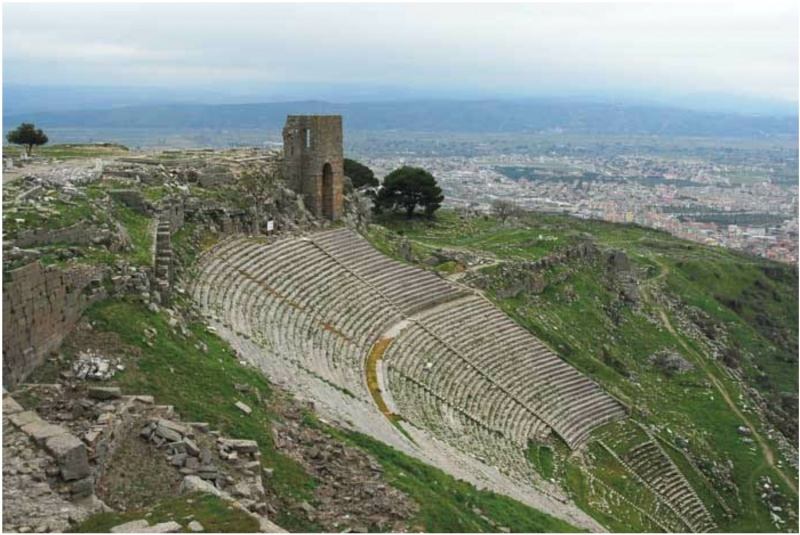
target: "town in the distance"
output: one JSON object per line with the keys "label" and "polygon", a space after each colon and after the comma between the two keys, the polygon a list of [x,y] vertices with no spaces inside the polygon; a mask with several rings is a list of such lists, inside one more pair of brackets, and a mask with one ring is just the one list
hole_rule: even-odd
{"label": "town in the distance", "polygon": [[486,138],[438,135],[435,144],[433,139],[408,138],[398,152],[395,144],[374,140],[364,147],[366,159],[376,170],[388,171],[402,165],[417,165],[430,169],[440,181],[450,204],[487,211],[495,199],[507,199],[526,209],[569,214],[582,218],[637,224],[666,231],[676,236],[702,243],[732,248],[783,262],[796,263],[798,258],[798,200],[797,149],[791,140],[776,140],[774,146],[721,139],[716,142],[652,137],[637,137],[602,139],[559,135],[554,133]]}
{"label": "town in the distance", "polygon": [[[488,213],[494,200],[506,200],[525,210],[567,214],[582,218],[634,224],[666,231],[675,236],[705,244],[725,247],[786,263],[798,262],[798,152],[795,136],[783,135],[761,138],[660,136],[652,135],[579,135],[554,132],[495,134],[438,132],[418,133],[411,124],[408,131],[349,130],[344,149],[382,176],[403,165],[424,167],[434,174],[445,193],[445,205]],[[166,133],[159,128],[133,134],[122,129],[55,128],[49,130],[56,140],[81,142],[113,139],[134,148],[146,150],[168,148],[199,146],[231,148],[261,145],[266,148],[280,147],[280,131],[259,132],[206,129]],[[5,159],[6,170],[14,174],[14,154]]]}

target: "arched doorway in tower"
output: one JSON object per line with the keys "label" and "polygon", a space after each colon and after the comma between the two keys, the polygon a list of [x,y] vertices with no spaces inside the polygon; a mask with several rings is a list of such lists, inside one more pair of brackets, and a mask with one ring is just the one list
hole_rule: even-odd
{"label": "arched doorway in tower", "polygon": [[329,219],[334,219],[334,184],[332,167],[329,163],[325,163],[323,167],[322,178],[322,216]]}

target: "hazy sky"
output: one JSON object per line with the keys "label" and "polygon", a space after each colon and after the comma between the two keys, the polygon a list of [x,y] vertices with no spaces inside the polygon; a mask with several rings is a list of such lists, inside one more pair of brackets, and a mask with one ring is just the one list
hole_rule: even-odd
{"label": "hazy sky", "polygon": [[630,91],[643,94],[711,92],[797,101],[798,74],[798,15],[796,2],[754,0],[745,3],[563,4],[464,5],[460,4],[114,4],[5,4],[3,8],[3,71],[5,83],[42,84],[188,86],[244,92],[280,85],[337,83],[367,87],[392,87],[511,94]]}

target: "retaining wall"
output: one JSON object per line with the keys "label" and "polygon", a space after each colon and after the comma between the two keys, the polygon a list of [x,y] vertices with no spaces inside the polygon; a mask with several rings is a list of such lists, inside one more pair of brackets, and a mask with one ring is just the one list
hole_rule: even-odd
{"label": "retaining wall", "polygon": [[53,266],[46,267],[37,261],[6,273],[3,288],[3,385],[8,388],[24,380],[36,367],[42,363],[50,352],[57,350],[63,339],[70,331],[90,304],[107,296],[102,282],[106,269],[99,267],[81,266],[63,270]]}

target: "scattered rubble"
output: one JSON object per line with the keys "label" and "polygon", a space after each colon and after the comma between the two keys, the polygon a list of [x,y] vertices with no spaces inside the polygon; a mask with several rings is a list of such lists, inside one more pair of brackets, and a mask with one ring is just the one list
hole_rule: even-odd
{"label": "scattered rubble", "polygon": [[413,529],[409,522],[417,511],[418,505],[402,492],[386,483],[381,464],[375,459],[362,451],[333,439],[319,429],[300,425],[302,414],[300,407],[288,406],[282,412],[287,424],[273,424],[273,436],[278,449],[300,462],[306,470],[318,482],[314,494],[314,506],[305,501],[297,506],[301,512],[322,526],[323,531],[384,531],[405,532]]}
{"label": "scattered rubble", "polygon": [[83,443],[61,426],[51,426],[60,431],[44,439],[35,440],[33,433],[33,428],[46,426],[45,422],[33,411],[25,411],[10,395],[4,395],[3,402],[3,529],[7,532],[62,532],[93,513],[104,509],[104,505],[93,494],[91,478],[88,474],[87,452]]}
{"label": "scattered rubble", "polygon": [[[253,512],[263,514],[266,510],[264,500],[265,493],[261,477],[260,451],[256,441],[221,437],[213,438],[206,423],[188,424],[162,418],[149,419],[139,434],[157,447],[165,449],[168,462],[177,469],[184,477],[181,487],[181,492],[202,491],[222,495],[219,491],[225,490],[224,495],[229,495],[240,501],[244,507]],[[212,450],[212,446],[216,446],[216,456]]]}
{"label": "scattered rubble", "polygon": [[78,354],[77,359],[73,362],[72,371],[75,377],[82,380],[87,379],[103,381],[110,379],[114,376],[116,372],[124,370],[124,366],[121,364],[119,359],[110,359],[90,350]]}

